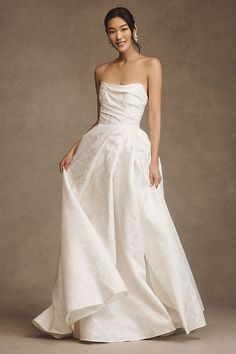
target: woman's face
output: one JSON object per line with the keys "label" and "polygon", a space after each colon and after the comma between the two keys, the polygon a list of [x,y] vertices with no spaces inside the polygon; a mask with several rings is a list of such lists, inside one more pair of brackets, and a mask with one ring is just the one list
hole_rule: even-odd
{"label": "woman's face", "polygon": [[108,22],[108,26],[107,33],[110,41],[114,48],[121,52],[122,52],[128,49],[132,43],[132,39],[131,38],[132,34],[128,25],[123,19],[119,17],[115,17]]}

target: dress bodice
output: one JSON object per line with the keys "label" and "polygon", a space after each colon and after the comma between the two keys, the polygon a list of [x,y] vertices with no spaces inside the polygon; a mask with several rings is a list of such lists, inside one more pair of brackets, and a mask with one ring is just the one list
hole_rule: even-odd
{"label": "dress bodice", "polygon": [[99,95],[101,106],[100,105],[99,123],[106,124],[121,124],[130,125],[134,126],[139,127],[146,105],[148,101],[148,97],[145,89],[143,84],[139,83],[121,84],[115,84],[109,83],[102,81],[100,86]]}

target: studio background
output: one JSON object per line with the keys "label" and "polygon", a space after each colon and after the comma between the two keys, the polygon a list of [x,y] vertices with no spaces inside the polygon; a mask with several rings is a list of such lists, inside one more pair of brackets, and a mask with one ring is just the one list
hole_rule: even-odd
{"label": "studio background", "polygon": [[[1,278],[0,309],[2,313],[27,314],[32,318],[50,304],[50,297],[55,279],[59,252],[62,174],[58,170],[59,162],[69,148],[84,134],[96,120],[96,96],[93,72],[98,64],[115,59],[117,53],[109,44],[103,24],[104,16],[114,6],[125,6],[133,12],[138,28],[138,40],[142,47],[141,54],[160,58],[163,71],[162,118],[160,153],[163,170],[165,197],[198,286],[205,308],[210,304],[235,306],[236,291],[235,276],[236,263],[235,250],[235,118],[235,83],[233,76],[235,70],[234,21],[235,1],[162,0],[121,1],[29,0],[0,1],[1,11],[0,49],[1,93],[0,103],[1,117],[1,219],[0,260]],[[140,127],[148,132],[147,108]]]}

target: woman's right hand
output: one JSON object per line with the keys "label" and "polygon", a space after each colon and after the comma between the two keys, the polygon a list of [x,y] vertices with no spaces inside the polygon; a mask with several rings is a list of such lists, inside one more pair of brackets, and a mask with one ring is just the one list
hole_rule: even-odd
{"label": "woman's right hand", "polygon": [[59,170],[62,174],[63,170],[63,166],[67,171],[67,169],[69,166],[73,158],[73,152],[69,151],[63,158],[59,163]]}

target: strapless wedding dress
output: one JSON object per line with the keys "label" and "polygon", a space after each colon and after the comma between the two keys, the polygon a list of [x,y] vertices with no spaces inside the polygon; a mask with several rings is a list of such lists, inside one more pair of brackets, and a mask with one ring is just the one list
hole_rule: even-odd
{"label": "strapless wedding dress", "polygon": [[193,330],[206,325],[203,304],[184,251],[164,198],[163,174],[160,157],[159,163],[162,180],[158,187],[150,187],[149,170],[151,144],[148,135],[139,127],[148,98],[145,88],[140,82],[123,85],[101,82],[99,94],[101,105],[99,123],[84,135],[68,169],[63,171],[61,235],[60,252],[57,275],[51,298],[51,305],[31,321],[37,328],[57,338],[72,336],[82,340],[106,342],[134,341],[169,333],[180,327],[188,334]]}

